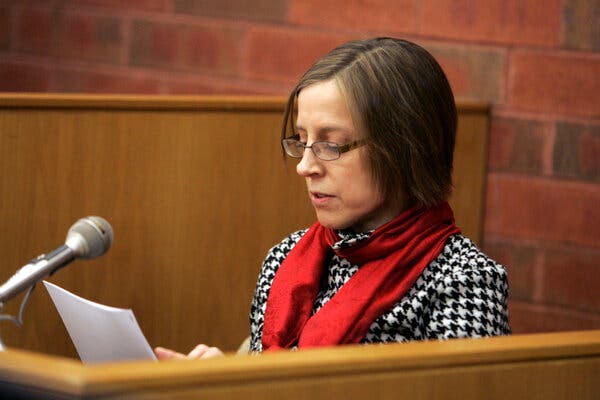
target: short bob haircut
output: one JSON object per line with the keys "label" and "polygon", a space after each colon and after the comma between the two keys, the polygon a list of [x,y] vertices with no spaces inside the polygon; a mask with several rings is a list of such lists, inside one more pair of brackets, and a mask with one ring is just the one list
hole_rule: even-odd
{"label": "short bob haircut", "polygon": [[290,95],[285,112],[282,128],[282,138],[295,135],[295,109],[298,95],[302,89],[313,84],[334,79],[347,102],[355,125],[367,143],[367,153],[374,183],[385,200],[394,204],[415,204],[430,207],[448,199],[452,189],[452,171],[457,119],[457,114],[452,90],[442,69],[430,53],[416,44],[403,40],[391,38],[375,38],[348,42],[326,54],[308,69]]}

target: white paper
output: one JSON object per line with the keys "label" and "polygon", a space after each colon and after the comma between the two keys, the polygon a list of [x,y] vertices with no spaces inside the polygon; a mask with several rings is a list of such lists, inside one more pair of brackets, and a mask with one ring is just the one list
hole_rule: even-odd
{"label": "white paper", "polygon": [[51,283],[43,281],[60,315],[82,361],[86,363],[97,363],[145,359],[150,360],[156,360],[156,356],[143,334],[136,320],[132,310],[111,307],[90,301],[75,295]]}

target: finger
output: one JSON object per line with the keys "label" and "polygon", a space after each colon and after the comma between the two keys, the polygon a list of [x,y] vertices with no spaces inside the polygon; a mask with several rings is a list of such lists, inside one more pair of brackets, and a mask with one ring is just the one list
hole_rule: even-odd
{"label": "finger", "polygon": [[211,358],[216,357],[220,357],[224,356],[223,352],[219,349],[216,347],[211,347],[207,349],[201,357],[203,359]]}
{"label": "finger", "polygon": [[198,344],[193,350],[188,353],[187,358],[193,359],[196,358],[201,358],[204,354],[204,353],[210,349],[210,347],[204,344]]}
{"label": "finger", "polygon": [[185,358],[185,355],[172,350],[161,347],[155,347],[154,351],[158,359],[161,360],[181,359]]}

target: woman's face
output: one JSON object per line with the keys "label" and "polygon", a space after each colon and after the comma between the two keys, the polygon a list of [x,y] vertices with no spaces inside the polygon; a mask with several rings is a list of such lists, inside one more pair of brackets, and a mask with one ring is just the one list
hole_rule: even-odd
{"label": "woman's face", "polygon": [[[358,233],[374,229],[393,219],[399,212],[397,208],[387,207],[372,178],[368,163],[366,145],[341,154],[339,159],[331,161],[320,160],[310,149],[305,149],[304,154],[296,169],[298,174],[305,178],[310,199],[316,211],[317,218],[322,225],[335,229],[351,228]],[[343,145],[362,138],[355,128],[349,109],[335,81],[331,80],[311,85],[301,90],[298,96],[298,112],[296,127],[301,142],[310,145],[316,141],[327,141]]]}

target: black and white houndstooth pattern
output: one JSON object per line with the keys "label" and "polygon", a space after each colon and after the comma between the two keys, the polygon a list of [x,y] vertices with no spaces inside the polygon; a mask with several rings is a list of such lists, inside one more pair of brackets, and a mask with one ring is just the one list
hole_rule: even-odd
{"label": "black and white houndstooth pattern", "polygon": [[[504,267],[487,257],[467,237],[457,234],[450,237],[439,256],[427,267],[406,295],[388,311],[373,322],[361,343],[405,342],[413,340],[492,336],[510,333],[507,308],[508,292],[507,274]],[[262,330],[267,298],[275,273],[289,252],[307,230],[303,230],[292,234],[270,250],[263,264],[258,280],[250,312],[251,332],[251,351],[258,352],[262,350]],[[322,287],[315,302],[313,314],[325,304],[359,268],[346,260],[333,255],[322,281]],[[341,239],[334,247],[344,247],[365,239],[369,234],[355,235],[339,231]]]}

